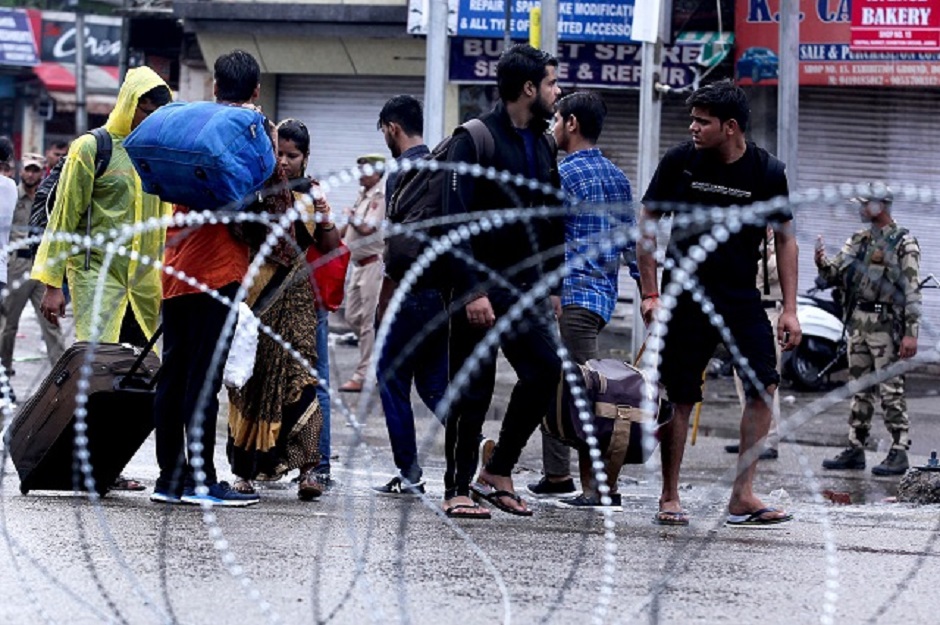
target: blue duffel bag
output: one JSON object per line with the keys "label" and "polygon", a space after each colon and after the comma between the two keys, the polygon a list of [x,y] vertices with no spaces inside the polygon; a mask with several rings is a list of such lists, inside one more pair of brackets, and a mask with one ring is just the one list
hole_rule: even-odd
{"label": "blue duffel bag", "polygon": [[159,108],[145,119],[124,141],[124,145],[141,179],[144,191],[158,196],[165,201],[183,205],[196,210],[238,210],[254,201],[257,193],[272,174],[276,165],[276,156],[261,113],[247,108],[204,102],[187,103],[175,102]]}

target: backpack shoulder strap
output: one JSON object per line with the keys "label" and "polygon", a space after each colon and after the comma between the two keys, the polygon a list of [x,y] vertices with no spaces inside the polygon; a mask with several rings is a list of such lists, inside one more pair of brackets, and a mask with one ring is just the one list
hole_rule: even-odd
{"label": "backpack shoulder strap", "polygon": [[491,161],[495,153],[495,140],[491,132],[484,122],[479,119],[471,119],[460,126],[470,134],[475,146],[478,158],[478,161],[482,163]]}
{"label": "backpack shoulder strap", "polygon": [[88,133],[95,137],[96,143],[95,170],[95,179],[101,177],[107,168],[111,159],[113,147],[112,139],[108,131],[103,127],[93,129]]}

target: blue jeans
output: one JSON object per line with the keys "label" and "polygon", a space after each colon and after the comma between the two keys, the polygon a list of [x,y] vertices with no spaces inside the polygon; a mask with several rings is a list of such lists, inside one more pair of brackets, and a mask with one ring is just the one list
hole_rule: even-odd
{"label": "blue jeans", "polygon": [[422,473],[417,457],[417,447],[414,417],[411,402],[411,385],[413,381],[419,395],[427,407],[435,413],[448,385],[448,318],[445,301],[440,291],[433,289],[421,289],[406,295],[399,311],[391,325],[377,365],[377,378],[395,463],[402,476],[414,483],[420,480]]}
{"label": "blue jeans", "polygon": [[321,409],[323,419],[318,448],[320,460],[316,468],[317,472],[330,474],[331,436],[331,404],[329,390],[329,348],[328,344],[329,328],[329,311],[318,308],[317,315],[316,341],[317,355],[316,371],[320,383],[317,387],[317,396]]}

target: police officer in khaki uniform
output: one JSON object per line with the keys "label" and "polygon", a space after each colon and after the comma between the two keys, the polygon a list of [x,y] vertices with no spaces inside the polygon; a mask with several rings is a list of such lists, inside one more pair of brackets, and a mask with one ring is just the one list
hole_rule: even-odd
{"label": "police officer in khaki uniform", "polygon": [[386,158],[379,154],[369,154],[357,158],[357,165],[377,168],[367,175],[364,170],[360,178],[361,189],[354,206],[345,210],[349,223],[341,228],[340,235],[350,249],[352,269],[347,280],[345,294],[345,318],[359,339],[360,359],[353,376],[338,389],[345,392],[358,392],[362,390],[364,380],[368,371],[375,338],[375,314],[384,273],[382,258],[385,244],[382,236],[374,236],[385,217],[386,202],[383,185],[379,184],[383,177],[383,172],[377,165],[384,164]]}
{"label": "police officer in khaki uniform", "polygon": [[[908,230],[897,225],[891,216],[892,192],[884,183],[869,183],[859,198],[861,220],[872,225],[853,234],[834,258],[826,258],[821,236],[817,245],[815,260],[820,275],[828,285],[845,287],[847,330],[849,334],[849,374],[853,380],[891,365],[901,358],[910,358],[916,355],[921,303],[919,280],[920,247]],[[892,444],[887,458],[871,470],[876,475],[901,475],[908,469],[909,421],[904,393],[904,378],[900,375],[855,393],[851,407],[849,440],[850,446],[836,457],[822,462],[825,469],[865,469],[864,447],[869,437],[876,398],[880,394],[885,424],[892,437]]]}

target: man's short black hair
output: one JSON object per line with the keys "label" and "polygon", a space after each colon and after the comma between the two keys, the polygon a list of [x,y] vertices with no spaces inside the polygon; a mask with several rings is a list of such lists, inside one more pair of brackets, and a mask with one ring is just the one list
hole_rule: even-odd
{"label": "man's short black hair", "polygon": [[513,102],[519,99],[527,82],[531,82],[538,88],[546,75],[548,66],[558,66],[558,60],[549,53],[537,49],[527,44],[515,44],[503,52],[497,64],[497,76],[499,95],[503,102]]}
{"label": "man's short black hair", "polygon": [[216,85],[216,97],[219,101],[238,103],[247,102],[251,100],[256,89],[260,83],[260,68],[256,59],[249,53],[243,50],[237,49],[217,58],[214,65],[214,78]]}
{"label": "man's short black hair", "polygon": [[149,101],[153,106],[158,107],[164,106],[170,102],[172,98],[171,93],[168,87],[164,85],[162,85],[152,89],[140,96],[138,102],[145,100]]}
{"label": "man's short black hair", "polygon": [[564,122],[573,115],[578,121],[580,133],[583,137],[592,143],[596,143],[602,131],[607,112],[607,108],[602,98],[594,92],[580,91],[565,96],[558,101],[556,108]]}
{"label": "man's short black hair", "polygon": [[709,114],[718,118],[722,123],[734,119],[743,132],[747,132],[749,121],[749,104],[745,92],[730,79],[725,79],[700,87],[686,101],[686,105],[690,108],[701,108],[707,110]]}
{"label": "man's short black hair", "polygon": [[14,158],[14,146],[10,138],[6,136],[0,136],[0,163],[6,163]]}
{"label": "man's short black hair", "polygon": [[387,101],[380,112],[378,123],[379,127],[392,123],[397,123],[408,137],[423,136],[423,112],[421,102],[411,95],[397,95]]}
{"label": "man's short black hair", "polygon": [[47,149],[55,148],[60,149],[69,149],[69,142],[64,140],[58,140],[52,142]]}

